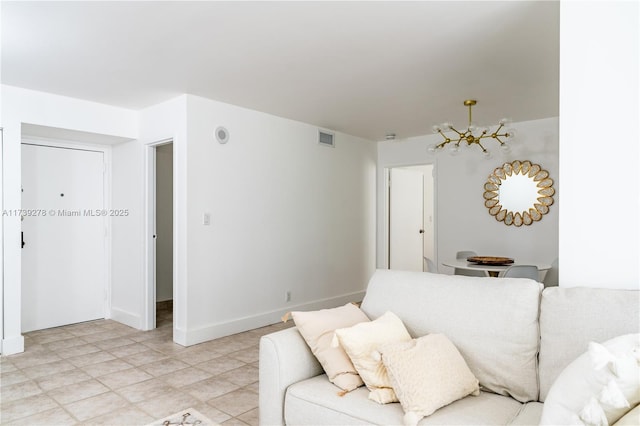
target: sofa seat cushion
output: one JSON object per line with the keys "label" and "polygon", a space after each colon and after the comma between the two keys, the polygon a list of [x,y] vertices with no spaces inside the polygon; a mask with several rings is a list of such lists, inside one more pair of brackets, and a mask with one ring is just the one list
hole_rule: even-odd
{"label": "sofa seat cushion", "polygon": [[524,426],[539,425],[542,414],[544,404],[539,402],[529,402],[524,405],[518,414],[516,418],[512,420],[509,424],[511,426]]}
{"label": "sofa seat cushion", "polygon": [[[368,391],[364,388],[357,389],[341,397],[336,392],[337,388],[329,382],[325,374],[294,384],[288,388],[285,401],[285,421],[287,425],[363,425],[367,424],[380,425],[402,425],[404,413],[399,403],[380,405],[368,399]],[[481,392],[480,396],[469,396],[444,407],[420,421],[418,425],[508,425],[520,412],[524,405],[511,398],[491,393]]]}

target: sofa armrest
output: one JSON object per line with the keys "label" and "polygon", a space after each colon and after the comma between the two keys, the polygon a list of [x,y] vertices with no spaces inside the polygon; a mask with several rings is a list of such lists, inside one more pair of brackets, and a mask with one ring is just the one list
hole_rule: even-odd
{"label": "sofa armrest", "polygon": [[291,385],[300,381],[322,374],[323,369],[296,328],[294,327],[263,336],[260,340],[259,359],[259,425],[284,425],[284,403],[286,390]]}

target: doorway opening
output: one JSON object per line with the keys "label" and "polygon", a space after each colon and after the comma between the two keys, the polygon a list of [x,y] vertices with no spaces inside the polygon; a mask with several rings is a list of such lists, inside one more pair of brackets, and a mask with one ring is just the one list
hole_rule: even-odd
{"label": "doorway opening", "polygon": [[155,275],[156,327],[172,326],[173,322],[173,143],[168,143],[155,147],[156,170],[155,189],[155,221],[156,225],[155,242],[156,248]]}
{"label": "doorway opening", "polygon": [[387,232],[387,264],[390,269],[437,272],[436,246],[435,201],[434,164],[429,164],[410,166],[394,167],[386,170],[387,184],[386,210],[387,218],[386,224]]}
{"label": "doorway opening", "polygon": [[174,183],[174,146],[172,140],[166,140],[148,146],[146,151],[147,171],[147,263],[145,294],[145,318],[144,329],[149,330],[162,327],[173,327],[174,322],[175,268]]}

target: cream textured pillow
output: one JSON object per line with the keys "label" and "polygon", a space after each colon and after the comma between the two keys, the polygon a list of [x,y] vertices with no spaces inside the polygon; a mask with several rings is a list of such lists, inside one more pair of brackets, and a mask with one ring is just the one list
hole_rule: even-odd
{"label": "cream textured pillow", "polygon": [[540,425],[558,425],[577,424],[605,426],[616,422],[640,402],[640,334],[630,334],[617,337],[601,344],[590,341],[587,352],[577,358],[564,369],[552,385],[544,404]]}
{"label": "cream textured pillow", "polygon": [[295,311],[291,314],[298,330],[322,366],[330,381],[345,391],[350,391],[364,384],[343,348],[330,346],[336,328],[349,327],[362,322],[369,322],[369,318],[354,304],[350,303],[341,307],[308,312]]}
{"label": "cream textured pillow", "polygon": [[370,391],[369,398],[381,404],[398,401],[392,387],[386,370],[380,358],[374,359],[373,355],[377,348],[384,344],[412,340],[410,336],[400,319],[394,313],[387,312],[372,322],[358,324],[349,328],[338,329],[335,331],[336,339],[334,345],[340,344],[344,349],[367,387]]}
{"label": "cream textured pillow", "polygon": [[411,341],[384,345],[380,347],[379,351],[390,378],[395,392],[405,412],[404,425],[416,425],[422,417],[429,416],[438,409],[468,395],[479,395],[479,381],[470,370],[462,356],[450,340],[444,334],[431,334]]}

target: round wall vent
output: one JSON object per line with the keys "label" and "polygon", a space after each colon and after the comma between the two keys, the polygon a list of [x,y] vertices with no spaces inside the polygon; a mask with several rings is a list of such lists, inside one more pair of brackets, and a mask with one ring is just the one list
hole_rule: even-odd
{"label": "round wall vent", "polygon": [[228,130],[224,127],[221,126],[217,128],[216,129],[214,133],[216,139],[220,144],[224,144],[228,142],[229,138],[229,134]]}

